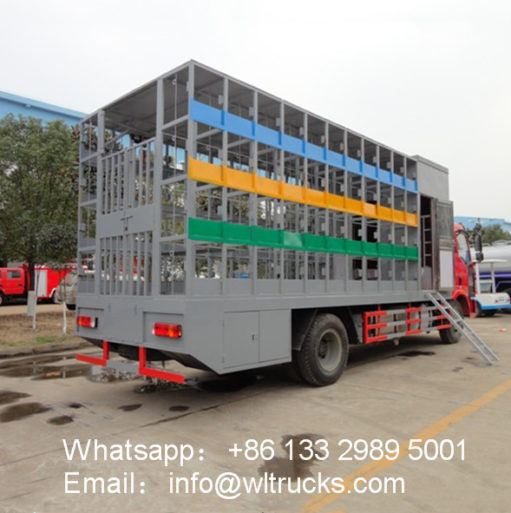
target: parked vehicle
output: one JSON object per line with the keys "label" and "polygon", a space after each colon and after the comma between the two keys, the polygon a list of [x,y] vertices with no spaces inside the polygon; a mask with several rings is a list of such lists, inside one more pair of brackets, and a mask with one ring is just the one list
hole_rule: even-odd
{"label": "parked vehicle", "polygon": [[56,301],[59,303],[65,302],[66,306],[69,310],[76,310],[76,300],[77,286],[78,276],[76,270],[72,270],[61,280],[57,288],[56,293]]}
{"label": "parked vehicle", "polygon": [[26,279],[26,275],[23,268],[0,268],[0,305],[2,305],[11,298],[21,297],[25,297],[27,288]]}
{"label": "parked vehicle", "polygon": [[[482,280],[492,280],[492,266],[493,268],[493,277],[495,284],[495,292],[506,292],[511,298],[511,241],[498,241],[491,245],[485,246],[482,249],[484,255],[484,259],[480,266],[480,276]],[[505,313],[511,314],[511,309],[507,308],[501,311]],[[495,261],[493,265],[489,264],[490,259]]]}
{"label": "parked vehicle", "polygon": [[[511,312],[511,298],[507,289],[498,290],[497,283],[495,278],[496,274],[493,266],[500,264],[503,260],[489,260],[487,247],[482,248],[480,236],[477,236],[475,252],[470,247],[468,234],[462,224],[454,223],[455,261],[455,286],[452,297],[459,305],[459,309],[467,316],[491,316],[501,309]],[[488,269],[482,273],[481,269]]]}
{"label": "parked vehicle", "polygon": [[[11,299],[26,299],[30,288],[30,277],[27,263],[21,266],[0,268],[0,305]],[[69,271],[69,269],[55,270],[46,266],[36,266],[35,271],[35,281],[37,288],[37,296],[38,300],[44,300],[56,302],[56,293],[59,282]]]}
{"label": "parked vehicle", "polygon": [[[448,169],[418,156],[408,156],[192,60],[92,114],[81,123],[78,265],[94,263],[95,276],[79,275],[77,302],[77,334],[103,348],[103,357],[77,356],[82,361],[138,372],[142,375],[183,382],[185,376],[151,368],[147,361],[173,359],[188,367],[205,368],[221,374],[291,362],[305,382],[317,386],[335,383],[347,363],[349,344],[369,344],[438,330],[444,343],[455,343],[461,336],[438,307],[438,298],[452,297],[455,281],[452,204],[448,195]],[[110,359],[114,352],[138,364]],[[120,141],[124,146],[111,152],[111,141]],[[460,312],[461,300],[452,303]]]}

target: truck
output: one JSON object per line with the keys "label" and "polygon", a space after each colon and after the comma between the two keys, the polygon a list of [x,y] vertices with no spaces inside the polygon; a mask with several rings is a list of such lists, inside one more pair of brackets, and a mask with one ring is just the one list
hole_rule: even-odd
{"label": "truck", "polygon": [[[497,256],[503,256],[503,252],[492,252],[487,246],[483,247],[480,234],[475,235],[475,247],[471,249],[469,234],[463,225],[459,223],[454,223],[454,234],[455,284],[452,295],[452,300],[458,303],[457,308],[466,316],[475,317],[492,316],[498,311],[511,312],[511,278],[509,282],[509,289],[506,288],[506,282],[505,278],[498,281],[496,277],[502,278],[507,273],[495,271],[495,265],[500,270],[506,267],[506,260],[491,258]],[[507,260],[507,266],[511,269]]]}
{"label": "truck", "polygon": [[57,288],[55,300],[59,303],[65,303],[68,310],[74,311],[76,306],[76,300],[77,282],[78,278],[76,269],[72,269],[60,282]]}
{"label": "truck", "polygon": [[[0,268],[0,306],[12,299],[26,299],[30,288],[30,276],[28,264],[23,264],[20,266],[6,267]],[[56,294],[60,280],[69,272],[69,269],[61,269],[57,270],[45,265],[35,267],[35,281],[37,288],[37,299],[56,302]]]}
{"label": "truck", "polygon": [[79,270],[76,318],[78,335],[103,349],[100,357],[77,355],[80,361],[136,372],[143,376],[183,383],[186,375],[156,367],[155,362],[174,360],[186,367],[207,369],[220,375],[282,364],[291,364],[305,383],[318,387],[335,383],[344,371],[350,345],[375,343],[438,330],[442,342],[456,343],[461,333],[431,299],[434,295],[452,299],[452,308],[463,314],[464,304],[451,298],[455,287],[455,250],[448,169],[425,158],[408,155],[192,59],[91,114],[81,122],[79,194],[78,269],[90,268],[88,275]]}
{"label": "truck", "polygon": [[[495,291],[506,293],[511,297],[511,241],[498,241],[490,245],[486,245],[482,248],[484,259],[479,266],[481,280],[492,280],[492,267],[493,269],[493,277],[495,284]],[[501,311],[505,313],[511,314],[511,309],[507,308]],[[495,260],[494,265],[487,263],[491,260]]]}

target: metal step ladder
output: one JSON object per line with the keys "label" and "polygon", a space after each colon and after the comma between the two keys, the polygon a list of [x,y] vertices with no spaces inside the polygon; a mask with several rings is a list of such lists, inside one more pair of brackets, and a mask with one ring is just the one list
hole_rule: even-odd
{"label": "metal step ladder", "polygon": [[439,292],[433,291],[435,292],[426,292],[426,296],[440,311],[446,318],[460,333],[481,355],[488,364],[491,365],[499,360],[498,356],[496,354],[477,334],[464,320],[463,318]]}

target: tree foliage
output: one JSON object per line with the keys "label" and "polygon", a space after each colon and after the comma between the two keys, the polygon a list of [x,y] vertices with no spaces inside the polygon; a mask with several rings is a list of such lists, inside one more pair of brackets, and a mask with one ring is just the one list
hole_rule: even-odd
{"label": "tree foliage", "polygon": [[482,238],[483,244],[491,244],[498,240],[511,240],[511,233],[503,229],[500,224],[488,226],[483,229]]}
{"label": "tree foliage", "polygon": [[71,129],[62,121],[46,123],[39,119],[28,117],[9,115],[0,120],[0,243],[1,259],[24,260],[31,266],[48,262],[62,262],[75,258],[76,248],[77,172],[77,141]]}

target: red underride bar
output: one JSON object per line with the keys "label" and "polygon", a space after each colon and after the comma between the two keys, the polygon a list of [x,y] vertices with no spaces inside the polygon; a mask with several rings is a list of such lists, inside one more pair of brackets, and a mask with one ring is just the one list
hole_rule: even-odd
{"label": "red underride bar", "polygon": [[[139,374],[145,376],[178,383],[183,384],[185,379],[183,375],[173,373],[147,367],[146,348],[142,347],[139,347]],[[76,359],[83,362],[104,367],[108,367],[109,353],[109,344],[107,341],[103,341],[103,353],[102,358],[99,358],[81,354],[76,354]]]}
{"label": "red underride bar", "polygon": [[[387,315],[387,311],[380,310],[372,312],[364,312],[364,343],[370,343],[382,341],[389,338],[385,335],[381,335],[381,328],[387,327],[387,323],[383,322],[370,323],[370,318],[380,318]],[[373,330],[377,331],[378,334],[376,336],[372,336],[368,333]]]}
{"label": "red underride bar", "polygon": [[[407,328],[406,335],[410,335],[419,334],[423,331],[419,328],[413,330],[413,324],[419,324],[420,326],[421,321],[421,317],[420,315],[422,311],[422,307],[413,307],[409,306],[405,311],[407,316],[406,323]],[[415,313],[419,313],[419,317],[411,317]]]}
{"label": "red underride bar", "polygon": [[139,374],[150,377],[170,381],[182,384],[184,383],[184,376],[182,375],[172,373],[155,369],[149,368],[146,365],[146,348],[142,347],[139,347]]}
{"label": "red underride bar", "polygon": [[76,360],[96,365],[106,366],[109,358],[109,344],[107,341],[103,341],[103,353],[102,358],[100,358],[79,354],[76,355]]}

